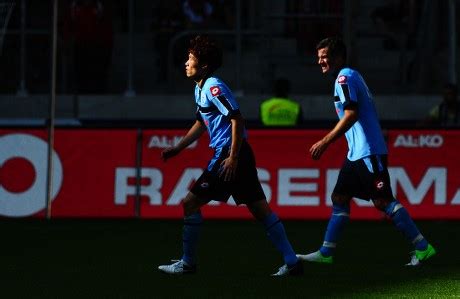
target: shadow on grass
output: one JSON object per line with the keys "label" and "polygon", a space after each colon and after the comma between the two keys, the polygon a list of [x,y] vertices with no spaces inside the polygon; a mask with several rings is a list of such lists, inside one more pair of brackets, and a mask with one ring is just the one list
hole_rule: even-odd
{"label": "shadow on grass", "polygon": [[[18,220],[2,219],[0,230],[2,241],[0,252],[2,263],[0,272],[2,281],[2,294],[18,297],[43,298],[57,297],[74,298],[272,298],[391,297],[426,297],[460,295],[460,265],[457,252],[460,244],[455,237],[460,227],[460,222],[420,222],[419,226],[440,253],[429,264],[415,269],[402,266],[409,258],[407,244],[389,223],[379,222],[351,222],[345,232],[332,265],[305,264],[305,274],[300,277],[273,278],[269,276],[282,264],[282,259],[266,237],[263,227],[254,221],[205,221],[198,251],[198,274],[174,277],[157,272],[157,266],[181,255],[181,231],[182,225],[180,221],[137,220]],[[316,250],[321,241],[326,222],[294,221],[285,223],[286,230],[295,249],[301,253]]]}

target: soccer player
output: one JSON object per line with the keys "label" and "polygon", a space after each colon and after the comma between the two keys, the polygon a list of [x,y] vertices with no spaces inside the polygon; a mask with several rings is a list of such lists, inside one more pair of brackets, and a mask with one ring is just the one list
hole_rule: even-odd
{"label": "soccer player", "polygon": [[360,73],[346,66],[346,46],[340,38],[326,38],[317,44],[318,63],[321,67],[323,74],[329,74],[335,78],[334,97],[334,103],[339,120],[333,129],[320,140],[312,145],[309,151],[313,160],[318,160],[327,149],[329,145],[345,134],[349,150],[341,169],[331,197],[333,205],[332,213],[326,230],[323,244],[318,251],[304,255],[298,255],[299,259],[311,262],[332,263],[334,251],[338,240],[345,226],[349,222],[350,208],[350,202],[353,197],[372,201],[377,209],[382,211],[391,218],[396,227],[415,248],[408,266],[417,266],[437,253],[420,232],[412,220],[406,209],[393,197],[387,165],[387,150],[369,89]]}
{"label": "soccer player", "polygon": [[162,159],[166,160],[175,156],[207,131],[210,137],[210,147],[214,149],[214,154],[200,178],[194,184],[182,203],[184,212],[183,241],[183,254],[181,259],[169,265],[162,265],[157,268],[161,271],[170,274],[196,273],[196,258],[195,251],[202,223],[202,217],[200,208],[211,200],[226,202],[231,194],[238,205],[245,204],[254,217],[264,224],[268,237],[283,256],[285,264],[272,276],[299,275],[303,273],[303,267],[301,262],[296,256],[286,235],[284,227],[277,215],[271,211],[258,178],[253,152],[248,142],[243,118],[240,112],[238,104],[231,91],[224,82],[212,74],[222,65],[222,51],[213,40],[206,36],[197,36],[191,40],[188,57],[185,67],[186,76],[196,82],[195,93],[195,99],[197,106],[196,121],[186,135],[176,146],[165,149],[161,154]]}

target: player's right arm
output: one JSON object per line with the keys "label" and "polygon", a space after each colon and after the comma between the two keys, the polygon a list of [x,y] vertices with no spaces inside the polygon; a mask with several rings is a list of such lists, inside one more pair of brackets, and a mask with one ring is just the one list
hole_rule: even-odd
{"label": "player's right arm", "polygon": [[318,160],[326,150],[328,146],[340,137],[345,134],[345,132],[349,130],[358,119],[358,111],[356,107],[352,107],[344,110],[344,116],[328,134],[319,141],[314,144],[310,149],[310,154],[314,160]]}
{"label": "player's right arm", "polygon": [[178,144],[172,147],[167,148],[161,152],[161,158],[165,161],[168,159],[173,157],[180,153],[181,151],[192,143],[196,140],[206,131],[206,127],[202,121],[198,120],[196,120],[194,124],[189,130],[186,135],[182,138]]}
{"label": "player's right arm", "polygon": [[358,113],[357,95],[356,86],[351,79],[352,78],[344,75],[340,75],[337,80],[336,87],[336,93],[343,105],[343,115],[334,128],[325,136],[319,141],[314,144],[310,149],[311,156],[314,160],[318,160],[326,150],[331,143],[332,143],[347,132],[359,118]]}

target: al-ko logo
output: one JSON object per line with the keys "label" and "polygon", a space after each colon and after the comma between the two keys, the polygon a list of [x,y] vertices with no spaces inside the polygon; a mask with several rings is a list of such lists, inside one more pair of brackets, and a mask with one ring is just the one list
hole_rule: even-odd
{"label": "al-ko logo", "polygon": [[[1,174],[0,179],[0,215],[17,217],[33,215],[46,207],[47,162],[48,144],[41,139],[31,135],[25,134],[9,134],[0,137],[0,168]],[[22,175],[12,175],[19,170],[7,165],[9,161],[20,160],[24,160],[32,165],[35,172],[35,178],[32,183],[27,185],[25,189],[18,191],[13,189],[9,186],[12,182],[7,179],[10,176],[16,177],[21,180]],[[54,172],[53,173],[52,200],[57,195],[61,186],[63,176],[62,165],[57,153],[53,150],[52,155]]]}
{"label": "al-ko logo", "polygon": [[443,137],[440,134],[424,135],[399,134],[396,138],[394,143],[394,147],[420,148],[426,147],[429,148],[438,148],[442,146],[444,141]]}
{"label": "al-ko logo", "polygon": [[[166,148],[174,146],[176,146],[184,136],[168,136],[162,135],[160,136],[156,135],[152,135],[150,139],[148,144],[148,148]],[[190,148],[195,148],[197,144],[197,141],[195,141],[191,144],[186,148],[192,149]]]}

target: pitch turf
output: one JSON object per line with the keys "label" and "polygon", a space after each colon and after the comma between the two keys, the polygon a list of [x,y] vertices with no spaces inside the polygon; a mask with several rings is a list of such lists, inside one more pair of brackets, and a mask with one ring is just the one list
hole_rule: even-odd
{"label": "pitch turf", "polygon": [[[362,222],[352,221],[348,226],[341,242],[333,265],[305,264],[305,274],[301,277],[274,278],[269,276],[283,261],[265,235],[263,227],[254,221],[205,221],[199,251],[198,274],[179,277],[173,277],[157,272],[157,266],[181,255],[181,221],[135,220],[15,220],[2,218],[0,222],[1,241],[0,246],[0,293],[2,298],[335,298],[339,297],[368,298],[433,298],[460,297],[460,222],[446,222],[442,221],[418,222],[419,226],[439,252],[431,263],[416,269],[402,267],[408,260],[409,246],[388,222]],[[297,221],[285,222],[285,227],[296,251],[303,253],[318,249],[327,222]]]}

